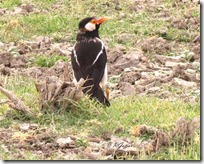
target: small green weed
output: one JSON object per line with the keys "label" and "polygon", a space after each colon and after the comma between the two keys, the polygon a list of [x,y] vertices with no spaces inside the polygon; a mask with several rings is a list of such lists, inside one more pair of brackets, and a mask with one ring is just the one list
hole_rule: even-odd
{"label": "small green weed", "polygon": [[51,67],[59,60],[66,61],[70,60],[68,58],[64,56],[54,55],[49,56],[47,55],[43,55],[39,56],[35,57],[36,58],[32,61],[33,65],[34,65],[42,67]]}

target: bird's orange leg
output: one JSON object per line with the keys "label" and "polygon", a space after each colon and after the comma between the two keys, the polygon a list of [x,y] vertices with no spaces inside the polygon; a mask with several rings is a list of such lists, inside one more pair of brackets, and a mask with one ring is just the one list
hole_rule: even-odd
{"label": "bird's orange leg", "polygon": [[110,90],[108,86],[106,86],[106,90],[105,91],[107,100],[109,100]]}

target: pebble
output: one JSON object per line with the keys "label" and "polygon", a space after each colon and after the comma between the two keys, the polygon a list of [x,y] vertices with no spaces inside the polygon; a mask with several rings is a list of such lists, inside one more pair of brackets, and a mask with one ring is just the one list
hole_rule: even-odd
{"label": "pebble", "polygon": [[188,88],[196,87],[197,86],[196,82],[192,82],[186,81],[182,79],[178,78],[174,78],[173,81],[175,83],[181,86]]}
{"label": "pebble", "polygon": [[158,91],[160,91],[160,87],[152,87],[148,89],[148,93],[154,93]]}

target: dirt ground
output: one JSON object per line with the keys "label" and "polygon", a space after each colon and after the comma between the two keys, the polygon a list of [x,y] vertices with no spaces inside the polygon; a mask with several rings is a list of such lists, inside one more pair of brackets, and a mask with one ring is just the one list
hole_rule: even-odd
{"label": "dirt ground", "polygon": [[[123,46],[117,45],[113,48],[107,50],[108,58],[108,66],[109,86],[111,90],[111,98],[123,95],[147,95],[149,94],[154,96],[172,99],[178,96],[185,101],[189,101],[196,102],[196,96],[193,96],[192,92],[199,94],[200,86],[200,40],[198,35],[189,45],[189,49],[193,50],[185,51],[176,56],[167,56],[161,55],[168,52],[169,48],[164,49],[163,44],[167,47],[174,47],[173,43],[169,42],[162,38],[151,38],[140,43],[141,51],[133,49],[127,52]],[[45,37],[40,37],[33,41],[21,41],[15,45],[5,44],[2,47],[3,51],[0,55],[0,73],[3,75],[10,75],[8,76],[21,75],[31,77],[36,80],[44,79],[50,76],[55,76],[63,81],[63,73],[66,62],[62,61],[57,61],[55,65],[50,68],[44,67],[32,66],[29,60],[34,54],[39,56],[46,53],[47,55],[58,54],[70,58],[70,51],[72,48],[69,43],[65,42],[61,43],[53,43],[51,38]],[[165,89],[166,88],[175,87],[184,91],[181,95],[172,95],[175,94]],[[68,67],[70,74],[70,78],[72,78],[71,64],[68,61]],[[151,54],[145,55],[146,50]],[[13,48],[16,51],[8,51]],[[15,55],[16,52],[19,55]]]}

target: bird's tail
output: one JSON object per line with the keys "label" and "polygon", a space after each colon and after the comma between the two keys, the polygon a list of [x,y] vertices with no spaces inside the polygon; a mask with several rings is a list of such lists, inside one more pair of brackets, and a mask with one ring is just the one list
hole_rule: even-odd
{"label": "bird's tail", "polygon": [[91,96],[91,97],[95,98],[101,103],[107,105],[105,106],[110,106],[110,103],[108,99],[106,98],[102,89],[99,85],[95,90]]}
{"label": "bird's tail", "polygon": [[84,86],[83,92],[87,94],[92,98],[95,98],[96,99],[101,103],[107,106],[110,106],[110,103],[108,99],[106,98],[102,89],[100,86],[94,86],[89,83],[91,82],[87,80],[84,85],[83,88]]}

